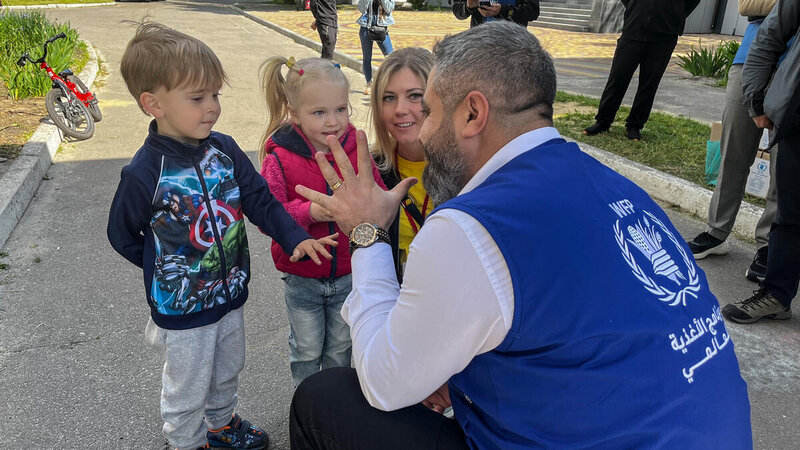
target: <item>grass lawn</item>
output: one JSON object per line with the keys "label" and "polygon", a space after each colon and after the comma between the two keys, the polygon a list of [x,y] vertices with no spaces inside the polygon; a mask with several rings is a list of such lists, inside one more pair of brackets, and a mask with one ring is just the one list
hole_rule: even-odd
{"label": "grass lawn", "polygon": [[[556,127],[562,135],[586,143],[713,190],[713,186],[706,186],[704,177],[707,140],[710,135],[710,126],[694,120],[656,112],[652,113],[642,132],[643,141],[634,142],[627,139],[624,121],[630,111],[629,107],[621,106],[609,132],[594,136],[586,136],[581,133],[583,129],[594,123],[599,100],[589,97],[558,92],[556,98],[554,123]],[[765,201],[746,194],[745,200],[753,204],[764,207]]]}
{"label": "grass lawn", "polygon": [[80,4],[103,3],[112,1],[114,0],[3,0],[3,6],[21,6],[36,5],[59,4]]}

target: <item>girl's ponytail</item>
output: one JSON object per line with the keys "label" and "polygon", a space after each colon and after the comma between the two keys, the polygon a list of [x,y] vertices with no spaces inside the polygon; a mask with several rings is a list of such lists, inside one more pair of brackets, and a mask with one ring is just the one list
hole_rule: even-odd
{"label": "girl's ponytail", "polygon": [[264,94],[269,116],[267,127],[260,141],[259,160],[260,164],[266,156],[266,143],[270,137],[283,123],[289,119],[289,110],[288,99],[286,93],[286,82],[281,73],[282,66],[288,62],[287,58],[277,56],[268,58],[261,66],[260,71],[260,86]]}

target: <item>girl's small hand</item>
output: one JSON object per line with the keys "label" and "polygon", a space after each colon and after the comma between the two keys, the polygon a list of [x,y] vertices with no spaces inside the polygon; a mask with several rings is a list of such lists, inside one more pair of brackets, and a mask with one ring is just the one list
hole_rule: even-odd
{"label": "girl's small hand", "polygon": [[316,222],[327,222],[334,221],[333,217],[329,211],[323,207],[317,204],[312,202],[310,206],[309,213],[312,219]]}
{"label": "girl's small hand", "polygon": [[321,254],[327,260],[332,260],[332,255],[326,250],[325,245],[335,246],[339,245],[336,239],[339,233],[335,233],[317,240],[309,239],[300,242],[294,250],[290,260],[292,262],[296,262],[305,256],[307,256],[313,260],[316,265],[321,265],[322,263],[317,253]]}
{"label": "girl's small hand", "polygon": [[316,30],[317,28],[317,22],[316,20],[311,23],[310,27],[312,30]]}

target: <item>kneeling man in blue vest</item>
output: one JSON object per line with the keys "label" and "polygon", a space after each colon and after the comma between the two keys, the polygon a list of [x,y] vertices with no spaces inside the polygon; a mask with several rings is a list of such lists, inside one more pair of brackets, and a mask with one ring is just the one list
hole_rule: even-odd
{"label": "kneeling man in blue vest", "polygon": [[[551,58],[528,30],[506,21],[495,21],[443,39],[434,48],[435,62],[423,100],[424,125],[419,135],[428,161],[422,181],[437,206],[412,243],[402,284],[398,284],[386,229],[398,212],[400,201],[415,180],[407,179],[390,192],[382,191],[373,180],[365,133],[358,132],[359,167],[358,176],[334,138],[329,140],[342,178],[322,157],[317,160],[334,192],[331,196],[299,186],[299,193],[330,211],[340,227],[351,235],[353,288],[341,311],[351,330],[355,369],[330,369],[309,377],[297,388],[289,417],[292,449],[405,449],[650,448],[752,448],[749,399],[731,340],[705,276],[666,214],[642,189],[565,141],[552,124],[557,75]],[[454,419],[440,413],[452,404]]]}

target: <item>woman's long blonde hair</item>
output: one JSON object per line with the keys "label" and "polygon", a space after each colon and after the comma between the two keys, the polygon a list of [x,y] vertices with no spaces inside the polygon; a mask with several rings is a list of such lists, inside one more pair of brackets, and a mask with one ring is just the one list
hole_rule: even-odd
{"label": "woman's long blonde hair", "polygon": [[370,115],[376,141],[372,151],[380,170],[385,172],[395,170],[395,161],[394,154],[397,144],[395,140],[383,125],[380,114],[384,95],[389,81],[393,75],[403,68],[408,68],[417,76],[425,88],[433,63],[433,56],[429,50],[418,47],[411,47],[397,50],[391,53],[380,66],[375,76],[371,101]]}
{"label": "woman's long blonde hair", "polygon": [[[267,59],[260,67],[260,84],[268,110],[268,119],[267,126],[260,141],[259,162],[263,162],[266,155],[266,144],[273,133],[290,119],[290,113],[293,107],[297,107],[297,99],[305,86],[322,80],[335,83],[342,83],[349,88],[349,82],[339,66],[326,59],[318,58],[305,58],[295,62],[293,58],[275,56]],[[281,72],[285,64],[289,69],[285,79]]]}

